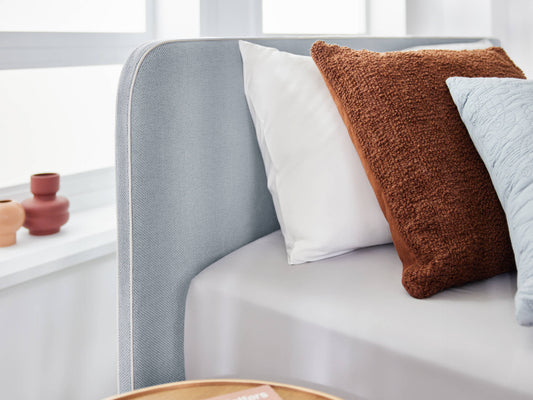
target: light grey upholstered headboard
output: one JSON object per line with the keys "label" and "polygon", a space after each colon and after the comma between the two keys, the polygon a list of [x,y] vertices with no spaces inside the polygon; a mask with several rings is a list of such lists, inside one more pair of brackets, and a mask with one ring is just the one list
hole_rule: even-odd
{"label": "light grey upholstered headboard", "polygon": [[[124,67],[120,83],[118,99],[116,151],[118,192],[119,260],[119,375],[121,391],[172,381],[184,379],[183,344],[185,298],[191,279],[204,268],[235,249],[279,228],[275,215],[243,90],[241,59],[236,39],[158,42],[143,45],[131,55]],[[474,38],[391,38],[347,37],[321,38],[248,39],[297,54],[307,54],[313,42],[318,39],[355,48],[365,48],[376,51],[389,51],[417,45],[478,40]]]}

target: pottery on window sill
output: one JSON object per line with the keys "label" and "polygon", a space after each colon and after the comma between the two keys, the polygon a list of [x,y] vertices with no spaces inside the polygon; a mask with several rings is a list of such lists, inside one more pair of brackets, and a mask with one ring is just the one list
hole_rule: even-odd
{"label": "pottery on window sill", "polygon": [[22,204],[26,213],[26,218],[24,223],[24,227],[28,228],[31,235],[48,235],[56,233],[60,231],[60,227],[68,221],[69,217],[68,207],[70,202],[64,197],[55,195],[59,189],[59,175],[55,173],[32,174],[31,178],[30,189],[34,196],[23,201]]}
{"label": "pottery on window sill", "polygon": [[10,200],[0,200],[0,247],[5,247],[13,245],[16,243],[16,232],[23,224],[25,217],[25,213],[23,207],[17,202]]}

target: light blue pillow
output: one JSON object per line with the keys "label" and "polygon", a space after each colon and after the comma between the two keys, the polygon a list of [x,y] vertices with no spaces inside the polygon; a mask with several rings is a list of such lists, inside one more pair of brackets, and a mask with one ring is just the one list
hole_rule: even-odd
{"label": "light blue pillow", "polygon": [[518,272],[518,288],[515,299],[516,315],[518,322],[522,325],[533,326],[533,81],[507,78],[472,78],[452,77],[446,81],[456,106],[478,152],[486,166],[506,215]]}

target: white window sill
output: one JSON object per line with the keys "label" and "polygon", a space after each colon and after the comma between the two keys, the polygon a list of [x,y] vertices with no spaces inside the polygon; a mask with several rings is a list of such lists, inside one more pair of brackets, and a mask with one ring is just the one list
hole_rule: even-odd
{"label": "white window sill", "polygon": [[99,257],[116,252],[116,228],[115,205],[106,206],[73,213],[66,225],[62,227],[59,233],[47,236],[31,236],[26,228],[21,228],[17,234],[17,243],[11,247],[0,248],[0,289],[4,289]]}
{"label": "white window sill", "polygon": [[[60,194],[66,195],[71,202],[69,221],[62,227],[59,233],[46,236],[31,236],[26,228],[21,228],[17,233],[17,244],[7,247],[0,247],[0,290],[94,259],[116,252],[117,241],[116,212],[114,201],[114,184],[113,169],[108,169],[80,174],[62,179]],[[18,201],[30,196],[28,185],[0,190],[0,197],[13,199]]]}

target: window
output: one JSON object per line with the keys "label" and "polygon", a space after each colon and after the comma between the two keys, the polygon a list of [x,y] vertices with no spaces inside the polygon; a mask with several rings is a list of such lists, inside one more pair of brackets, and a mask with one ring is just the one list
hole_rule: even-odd
{"label": "window", "polygon": [[321,0],[263,0],[262,7],[263,34],[362,34],[366,32],[366,0],[329,0],[325,2]]}
{"label": "window", "polygon": [[37,0],[18,0],[14,1],[0,1],[0,31],[29,32],[144,32],[146,28],[146,6],[144,0]]}
{"label": "window", "polygon": [[[200,35],[208,37],[255,37],[267,35],[302,35],[309,34],[344,35],[365,34],[370,33],[368,21],[368,15],[372,12],[374,0],[237,0],[200,0],[199,4],[200,14]],[[386,3],[387,12],[396,13],[398,8],[406,3],[396,0],[380,0],[380,4]]]}
{"label": "window", "polygon": [[14,1],[0,0],[0,105],[2,112],[0,131],[2,142],[0,149],[0,188],[27,182],[32,173],[54,171],[64,175],[114,165],[114,122],[116,93],[121,66],[133,49],[141,43],[153,39],[152,1],[138,0],[22,0]]}
{"label": "window", "polygon": [[0,70],[0,110],[4,110],[0,119],[0,130],[4,145],[0,146],[0,158],[2,166],[0,170],[0,186],[9,186],[27,182],[33,173],[44,172],[58,172],[63,175],[112,166],[114,162],[114,127],[116,90],[121,69],[120,65],[86,66]]}

